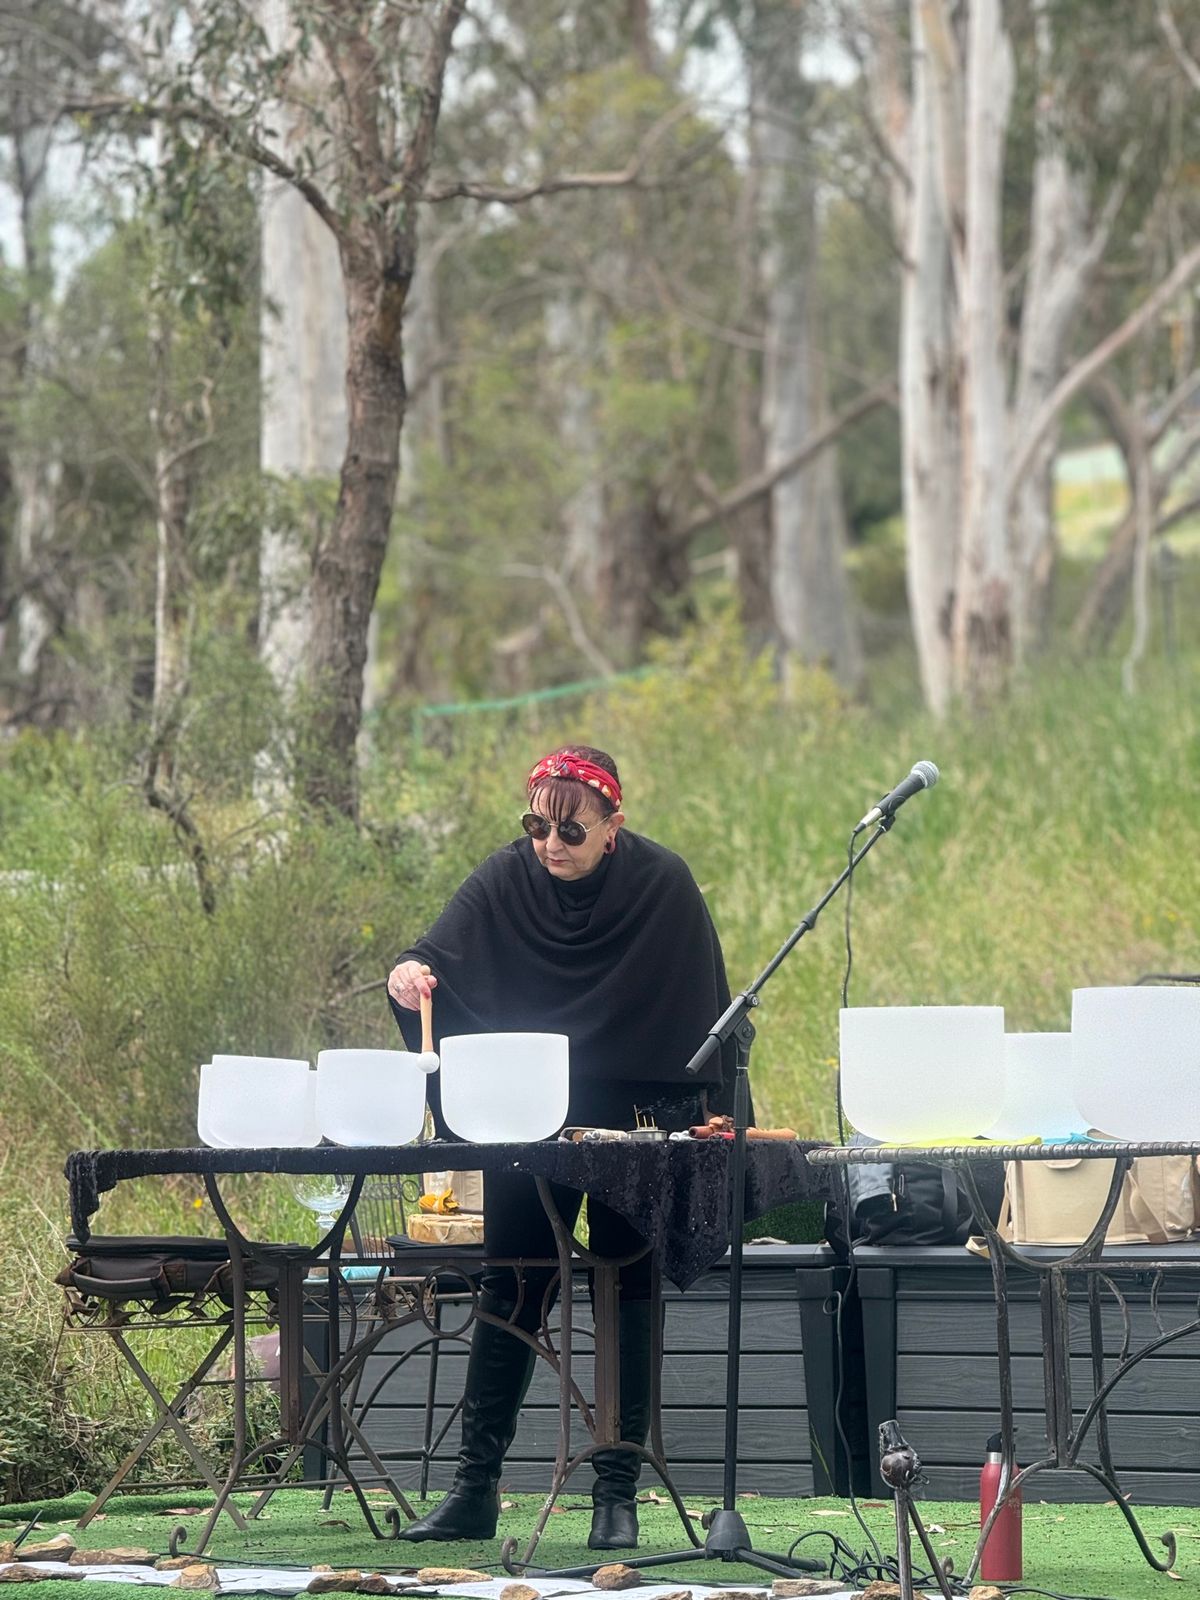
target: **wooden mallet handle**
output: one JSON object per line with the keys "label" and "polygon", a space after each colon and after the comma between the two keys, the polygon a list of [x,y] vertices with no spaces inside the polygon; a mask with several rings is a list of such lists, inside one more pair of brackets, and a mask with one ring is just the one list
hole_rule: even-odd
{"label": "wooden mallet handle", "polygon": [[[421,995],[419,1005],[422,1037],[421,1048],[423,1053],[432,1053],[434,1049],[432,1029],[432,996]],[[421,970],[424,975],[428,976],[431,969],[426,965],[422,965]]]}

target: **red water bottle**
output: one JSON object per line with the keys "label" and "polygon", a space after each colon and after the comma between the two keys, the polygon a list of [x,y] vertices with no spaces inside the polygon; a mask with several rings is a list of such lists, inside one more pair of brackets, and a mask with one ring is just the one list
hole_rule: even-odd
{"label": "red water bottle", "polygon": [[[993,1524],[981,1557],[979,1576],[987,1582],[1007,1582],[1022,1579],[1022,1545],[1021,1498],[1019,1489],[1010,1496]],[[980,1527],[984,1525],[998,1497],[1001,1474],[1002,1453],[1002,1436],[997,1433],[988,1439],[986,1456],[980,1479]]]}

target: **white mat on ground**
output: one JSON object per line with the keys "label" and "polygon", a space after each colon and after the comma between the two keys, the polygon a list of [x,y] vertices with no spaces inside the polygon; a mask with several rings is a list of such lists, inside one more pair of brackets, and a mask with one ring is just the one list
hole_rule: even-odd
{"label": "white mat on ground", "polygon": [[[584,1580],[531,1576],[519,1578],[508,1575],[491,1580],[439,1586],[419,1586],[396,1574],[385,1574],[396,1587],[408,1594],[460,1596],[467,1600],[498,1600],[505,1586],[518,1581],[527,1584],[544,1600],[559,1596],[604,1596],[604,1600],[613,1600],[612,1592],[600,1591]],[[222,1566],[216,1563],[222,1593],[266,1593],[288,1597],[304,1593],[314,1574],[311,1570]],[[47,1576],[142,1584],[146,1586],[170,1586],[178,1576],[178,1571],[161,1571],[142,1565],[73,1565],[49,1561],[35,1563]],[[697,1600],[715,1600],[727,1589],[770,1597],[770,1588],[746,1584],[704,1585],[665,1581],[657,1584],[641,1584],[635,1590],[622,1592],[634,1600],[658,1600],[662,1596],[687,1591]],[[831,1596],[827,1600],[857,1600],[856,1591],[846,1590]],[[361,1569],[365,1577],[375,1569],[365,1562]],[[0,1563],[1,1570],[15,1563]]]}

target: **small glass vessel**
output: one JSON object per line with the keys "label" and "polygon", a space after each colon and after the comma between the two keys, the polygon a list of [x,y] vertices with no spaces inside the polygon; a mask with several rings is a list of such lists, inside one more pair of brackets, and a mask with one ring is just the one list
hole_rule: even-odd
{"label": "small glass vessel", "polygon": [[333,1227],[348,1200],[353,1180],[349,1174],[315,1173],[293,1175],[290,1185],[293,1195],[300,1204],[315,1213],[318,1238],[323,1238]]}

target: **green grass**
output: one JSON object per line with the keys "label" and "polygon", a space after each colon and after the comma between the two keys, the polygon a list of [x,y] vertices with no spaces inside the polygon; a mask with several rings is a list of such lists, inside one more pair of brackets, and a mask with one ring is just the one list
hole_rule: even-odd
{"label": "green grass", "polygon": [[[1100,1596],[1121,1600],[1193,1592],[1200,1581],[1200,1509],[1139,1508],[1139,1516],[1152,1542],[1165,1530],[1174,1530],[1179,1544],[1178,1571],[1183,1589],[1145,1565],[1118,1511],[1110,1506],[1054,1506],[1035,1501],[1024,1507],[1025,1583],[1062,1594]],[[253,1564],[328,1565],[374,1571],[428,1565],[466,1566],[500,1572],[499,1539],[513,1534],[524,1544],[541,1504],[539,1496],[507,1496],[497,1542],[406,1546],[370,1538],[351,1496],[342,1492],[326,1514],[315,1492],[284,1491],[274,1498],[263,1517],[242,1534],[223,1518],[211,1547],[211,1560],[237,1556]],[[739,1504],[756,1547],[765,1551],[785,1551],[798,1536],[827,1529],[859,1551],[867,1545],[846,1501],[743,1497]],[[198,1518],[181,1518],[170,1509],[212,1504],[210,1498],[183,1495],[111,1502],[108,1516],[76,1534],[83,1547],[140,1546],[165,1552],[171,1531],[181,1519],[198,1530]],[[586,1499],[568,1494],[550,1519],[536,1556],[537,1565],[554,1568],[597,1560],[586,1548],[590,1506]],[[921,1510],[939,1556],[951,1556],[962,1571],[973,1545],[978,1523],[977,1508],[962,1502],[921,1502]],[[646,1581],[670,1578],[717,1584],[770,1583],[769,1575],[738,1564],[695,1563],[656,1570]],[[684,1547],[678,1521],[672,1509],[645,1503],[639,1509],[642,1554]],[[75,1530],[71,1519],[87,1502],[81,1495],[49,1506],[36,1536],[44,1539]],[[886,1553],[896,1549],[891,1504],[867,1501],[862,1512]],[[98,1591],[113,1598],[146,1594],[145,1589],[117,1584]],[[823,1557],[829,1541],[816,1535],[804,1541],[803,1552]],[[44,1591],[62,1594],[56,1582],[22,1587],[35,1600]],[[699,1496],[684,1496],[689,1510],[703,1511],[711,1503]],[[11,1507],[2,1516],[16,1521]]]}

